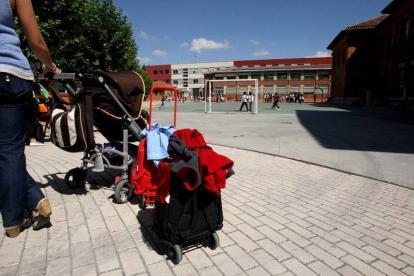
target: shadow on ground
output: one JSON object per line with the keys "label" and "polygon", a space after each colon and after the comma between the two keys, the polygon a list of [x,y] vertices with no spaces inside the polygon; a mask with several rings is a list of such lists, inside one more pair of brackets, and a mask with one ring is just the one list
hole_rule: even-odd
{"label": "shadow on ground", "polygon": [[[300,122],[319,143],[324,147],[328,149],[385,152],[410,154],[414,153],[414,126],[400,123],[406,119],[407,114],[414,114],[411,112],[400,112],[392,113],[388,110],[377,110],[373,109],[363,110],[357,107],[352,107],[340,106],[350,112],[333,111],[303,110],[296,110],[297,116]],[[385,125],[383,120],[387,120]]]}

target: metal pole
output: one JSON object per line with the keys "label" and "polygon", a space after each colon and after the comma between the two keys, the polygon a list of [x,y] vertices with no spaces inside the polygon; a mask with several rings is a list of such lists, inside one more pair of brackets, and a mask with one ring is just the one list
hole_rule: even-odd
{"label": "metal pole", "polygon": [[256,94],[255,108],[255,112],[257,115],[258,111],[258,80],[255,81],[255,87],[256,91],[255,95]]}
{"label": "metal pole", "polygon": [[211,113],[211,86],[213,85],[210,85],[209,94],[209,113]]}
{"label": "metal pole", "polygon": [[203,90],[205,97],[204,101],[205,103],[205,113],[207,113],[207,108],[206,104],[207,96],[207,91],[206,87],[209,86],[209,81],[206,81],[204,91]]}

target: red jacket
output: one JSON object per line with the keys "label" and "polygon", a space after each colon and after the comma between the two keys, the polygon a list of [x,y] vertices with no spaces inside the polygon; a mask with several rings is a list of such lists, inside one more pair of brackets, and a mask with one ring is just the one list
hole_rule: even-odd
{"label": "red jacket", "polygon": [[[220,196],[220,189],[225,188],[226,182],[226,176],[228,172],[233,168],[234,162],[228,158],[224,156],[218,154],[209,148],[197,148],[193,150],[198,152],[199,158],[199,164],[201,179],[201,184],[206,189]],[[198,130],[183,129],[181,130],[177,130],[174,134],[184,141],[189,148],[194,147],[202,147],[207,145],[202,135]]]}

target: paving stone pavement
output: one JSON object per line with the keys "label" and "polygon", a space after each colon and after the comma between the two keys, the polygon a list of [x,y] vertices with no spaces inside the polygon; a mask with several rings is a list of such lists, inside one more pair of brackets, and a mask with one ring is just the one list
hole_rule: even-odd
{"label": "paving stone pavement", "polygon": [[216,151],[234,160],[236,174],[227,182],[227,188],[223,190],[224,228],[218,233],[221,241],[220,247],[213,251],[203,248],[186,253],[181,263],[175,266],[165,257],[165,247],[151,230],[153,210],[140,211],[137,205],[127,204],[121,205],[113,203],[113,191],[109,188],[117,171],[89,172],[87,188],[69,189],[63,181],[66,171],[79,165],[82,154],[68,154],[48,143],[45,147],[27,148],[28,169],[52,203],[52,227],[38,231],[26,230],[16,239],[5,238],[4,231],[0,226],[0,275],[236,275],[414,275],[414,190],[408,189],[369,179],[283,158],[242,150],[213,146]]}

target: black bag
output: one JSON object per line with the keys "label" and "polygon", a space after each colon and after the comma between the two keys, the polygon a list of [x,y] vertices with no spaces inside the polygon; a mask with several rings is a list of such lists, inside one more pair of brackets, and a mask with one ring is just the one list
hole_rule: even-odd
{"label": "black bag", "polygon": [[44,143],[44,141],[45,135],[43,131],[43,127],[39,122],[36,118],[36,120],[34,125],[35,131],[35,139],[39,142]]}
{"label": "black bag", "polygon": [[160,239],[166,240],[174,244],[180,244],[186,241],[187,238],[196,236],[200,233],[200,237],[209,233],[213,233],[219,230],[223,227],[223,217],[221,197],[214,194],[200,187],[193,191],[188,191],[184,186],[181,180],[171,173],[170,201],[169,204],[165,205],[155,201],[155,211],[153,229]]}
{"label": "black bag", "polygon": [[[95,148],[95,142],[93,134],[93,109],[91,96],[87,94],[83,95],[80,100],[76,100],[74,103],[70,103],[63,100],[58,91],[56,91],[52,88],[52,92],[55,97],[57,97],[62,104],[58,105],[55,106],[50,117],[50,126],[51,130],[50,138],[53,144],[62,149],[69,152],[75,152],[90,151]],[[74,108],[70,111],[66,111],[66,108],[63,104],[74,105]]]}

